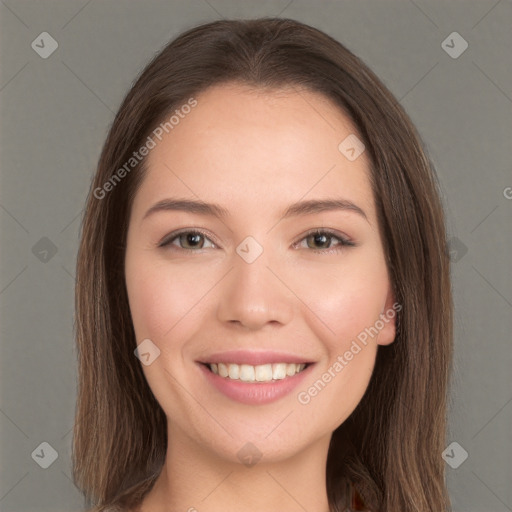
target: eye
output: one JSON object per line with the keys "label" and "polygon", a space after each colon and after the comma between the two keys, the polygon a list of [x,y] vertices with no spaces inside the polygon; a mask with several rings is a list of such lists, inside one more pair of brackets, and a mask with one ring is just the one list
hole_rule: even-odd
{"label": "eye", "polygon": [[[311,249],[316,253],[322,254],[340,252],[345,246],[355,246],[356,244],[347,238],[331,230],[317,228],[307,233],[299,242],[306,241],[307,247]],[[190,252],[196,252],[200,249],[205,248],[205,240],[211,241],[203,231],[199,230],[184,230],[172,233],[159,243],[157,247],[166,247],[174,245],[173,249],[189,251]],[[331,244],[334,239],[339,243],[332,249]],[[315,248],[315,244],[325,247],[319,249]],[[179,245],[177,248],[173,241],[178,241]],[[215,244],[211,243],[214,249]],[[299,245],[296,242],[294,246]]]}
{"label": "eye", "polygon": [[198,249],[204,249],[204,239],[209,240],[205,233],[199,230],[184,230],[176,233],[172,233],[167,237],[160,243],[159,242],[158,247],[164,247],[169,246],[176,240],[181,244],[185,245],[177,248],[178,249],[186,250],[192,252]]}
{"label": "eye", "polygon": [[[316,229],[307,233],[305,237],[298,242],[306,241],[308,248],[312,248],[313,252],[322,254],[339,252],[346,246],[355,246],[356,244],[347,238],[331,230],[321,229]],[[330,248],[333,239],[339,242],[334,248]],[[316,250],[314,244],[323,245],[324,249]]]}

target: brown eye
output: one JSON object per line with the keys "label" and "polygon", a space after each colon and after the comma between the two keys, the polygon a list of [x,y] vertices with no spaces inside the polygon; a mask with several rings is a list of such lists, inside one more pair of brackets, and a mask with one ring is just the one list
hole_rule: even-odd
{"label": "brown eye", "polygon": [[[308,233],[300,242],[306,239],[307,248],[313,249],[313,252],[320,253],[327,253],[338,252],[347,246],[355,246],[355,243],[344,237],[329,230],[315,230]],[[332,249],[332,244],[333,240],[338,242]]]}
{"label": "brown eye", "polygon": [[[192,252],[199,249],[204,249],[205,241],[210,239],[200,231],[190,230],[172,234],[159,244],[159,247],[169,247],[173,249],[190,251]],[[178,240],[178,248],[173,242]]]}
{"label": "brown eye", "polygon": [[188,249],[202,248],[204,244],[203,235],[199,233],[191,232],[183,233],[178,236],[181,244],[184,244],[183,248]]}
{"label": "brown eye", "polygon": [[[330,237],[332,236],[321,233],[314,233],[309,235],[305,238],[308,240],[308,247],[315,249],[318,248],[318,245],[324,246],[319,248],[329,248],[330,243],[334,237]],[[312,244],[319,244],[316,246],[311,247],[309,244],[310,240]]]}

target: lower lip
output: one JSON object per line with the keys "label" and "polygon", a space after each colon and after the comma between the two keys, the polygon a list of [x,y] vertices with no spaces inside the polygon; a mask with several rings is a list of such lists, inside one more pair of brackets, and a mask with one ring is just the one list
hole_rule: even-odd
{"label": "lower lip", "polygon": [[266,404],[276,401],[281,398],[290,393],[298,386],[311,371],[314,364],[311,364],[303,370],[293,376],[272,382],[266,382],[250,383],[238,380],[231,379],[214,374],[205,364],[198,363],[202,372],[211,384],[222,393],[229,398],[242,403],[250,405]]}

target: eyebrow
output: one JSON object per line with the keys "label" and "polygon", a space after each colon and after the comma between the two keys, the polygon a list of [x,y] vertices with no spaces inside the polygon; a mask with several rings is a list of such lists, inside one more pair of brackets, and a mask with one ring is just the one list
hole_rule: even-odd
{"label": "eyebrow", "polygon": [[[187,199],[177,199],[167,198],[158,202],[148,209],[144,215],[142,220],[157,212],[166,211],[183,211],[195,214],[211,216],[221,219],[229,218],[229,211],[217,204]],[[328,211],[339,210],[355,212],[369,222],[368,217],[362,209],[351,201],[340,198],[335,199],[313,200],[302,201],[292,204],[282,212],[280,218],[285,219],[302,215],[308,215]]]}

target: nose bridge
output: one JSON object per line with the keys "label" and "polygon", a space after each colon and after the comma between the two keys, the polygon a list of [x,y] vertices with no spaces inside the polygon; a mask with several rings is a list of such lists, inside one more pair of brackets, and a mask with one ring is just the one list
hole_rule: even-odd
{"label": "nose bridge", "polygon": [[252,329],[260,328],[270,322],[278,322],[284,324],[290,321],[293,310],[293,306],[290,294],[277,275],[279,274],[278,270],[272,268],[273,254],[271,250],[264,247],[254,238],[249,236],[240,243],[233,254],[233,268],[226,281],[221,297],[218,310],[219,321],[228,322],[235,322]]}

